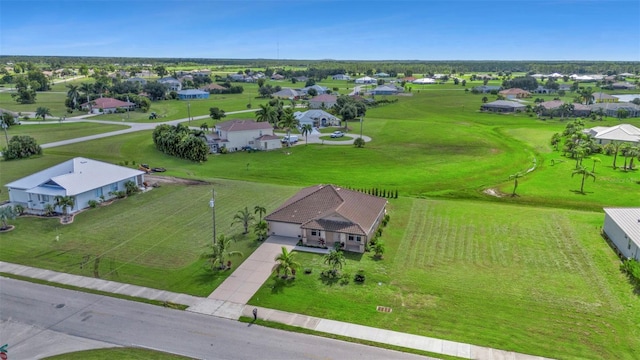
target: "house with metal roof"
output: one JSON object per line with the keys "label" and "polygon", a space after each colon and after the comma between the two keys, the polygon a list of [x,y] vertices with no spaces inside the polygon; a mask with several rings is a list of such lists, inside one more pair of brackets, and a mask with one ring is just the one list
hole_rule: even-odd
{"label": "house with metal roof", "polygon": [[267,122],[258,122],[250,120],[233,119],[215,124],[214,134],[206,135],[208,145],[212,153],[218,153],[224,146],[229,152],[240,151],[248,148],[260,150],[267,150],[280,149],[282,145],[279,137],[274,134],[273,126]]}
{"label": "house with metal roof", "polygon": [[331,185],[316,185],[303,189],[287,200],[277,209],[265,217],[269,227],[269,234],[300,239],[303,245],[332,247],[336,244],[346,251],[364,253],[366,245],[374,236],[386,212],[386,199]]}
{"label": "house with metal roof", "polygon": [[615,247],[620,255],[625,258],[631,258],[640,261],[640,208],[604,208],[605,216],[603,231],[606,236]]}
{"label": "house with metal roof", "polygon": [[40,214],[44,213],[48,204],[55,206],[55,196],[68,196],[74,198],[74,206],[68,210],[70,214],[88,207],[91,200],[100,201],[114,198],[117,191],[125,191],[127,182],[132,181],[139,187],[143,186],[145,173],[142,171],[81,157],[77,157],[20,179],[16,180],[5,185],[8,189],[10,202],[14,205],[22,205],[27,213]]}
{"label": "house with metal roof", "polygon": [[515,101],[505,100],[497,100],[492,102],[486,103],[481,106],[481,110],[483,111],[502,112],[500,113],[509,112],[524,111],[526,108],[526,106],[520,103]]}

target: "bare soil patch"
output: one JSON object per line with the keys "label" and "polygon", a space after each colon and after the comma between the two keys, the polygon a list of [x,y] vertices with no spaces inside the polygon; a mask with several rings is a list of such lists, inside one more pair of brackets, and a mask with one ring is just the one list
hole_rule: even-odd
{"label": "bare soil patch", "polygon": [[204,185],[211,184],[207,182],[199,180],[179,178],[175,177],[168,176],[152,175],[145,175],[145,182],[149,183],[152,187],[155,184],[170,184],[193,185]]}

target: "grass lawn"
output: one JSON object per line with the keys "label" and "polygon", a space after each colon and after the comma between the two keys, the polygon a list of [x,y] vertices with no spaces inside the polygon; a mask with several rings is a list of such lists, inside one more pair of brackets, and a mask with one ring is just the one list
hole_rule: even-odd
{"label": "grass lawn", "polygon": [[139,360],[185,360],[190,358],[166,353],[144,349],[134,348],[110,348],[108,349],[101,349],[89,350],[63,354],[45,358],[47,360],[110,360],[116,358],[120,359]]}
{"label": "grass lawn", "polygon": [[[294,282],[282,282],[271,277],[255,295],[250,304],[400,331],[555,358],[572,359],[590,358],[633,359],[640,344],[640,303],[617,266],[618,260],[597,233],[603,217],[596,213],[472,202],[436,201],[405,198],[391,201],[391,220],[382,237],[387,247],[384,260],[375,260],[370,252],[363,255],[347,255],[347,264],[343,270],[350,280],[348,285],[321,280],[320,272],[327,268],[320,255],[301,253],[295,254],[303,269],[312,268],[312,275],[305,275],[301,270]],[[362,286],[353,282],[353,275],[362,268],[367,279]],[[376,312],[377,306],[392,307],[392,313]]]}
{"label": "grass lawn", "polygon": [[[42,125],[35,125],[27,124],[13,126],[7,129],[7,134],[10,140],[14,136],[28,135],[34,138],[38,144],[42,144],[80,137],[96,134],[120,130],[128,128],[128,126],[90,123],[63,123],[61,124],[56,121],[52,120],[50,124]],[[6,138],[0,134],[0,148],[7,147]]]}

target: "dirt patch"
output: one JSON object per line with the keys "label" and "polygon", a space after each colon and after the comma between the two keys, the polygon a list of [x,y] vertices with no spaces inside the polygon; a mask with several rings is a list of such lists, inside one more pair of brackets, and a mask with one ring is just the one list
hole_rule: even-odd
{"label": "dirt patch", "polygon": [[497,190],[492,188],[488,188],[490,189],[485,189],[483,192],[484,194],[500,198],[506,195]]}
{"label": "dirt patch", "polygon": [[150,175],[145,175],[145,182],[149,183],[152,187],[154,183],[155,184],[170,184],[193,185],[206,185],[210,184],[209,182],[198,180],[180,178],[168,176]]}

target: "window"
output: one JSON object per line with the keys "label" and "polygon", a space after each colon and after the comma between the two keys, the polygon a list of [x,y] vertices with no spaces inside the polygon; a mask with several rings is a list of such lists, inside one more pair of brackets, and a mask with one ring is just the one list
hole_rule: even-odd
{"label": "window", "polygon": [[315,230],[311,230],[311,235],[313,236],[317,236],[318,234],[319,233]]}
{"label": "window", "polygon": [[114,192],[118,190],[118,186],[117,183],[113,183],[112,185],[111,183],[111,191]]}
{"label": "window", "polygon": [[96,191],[96,197],[98,197],[98,198],[103,196],[103,192],[102,188],[97,188]]}
{"label": "window", "polygon": [[360,242],[361,240],[361,236],[351,235],[349,235],[348,238],[349,241],[355,241]]}

